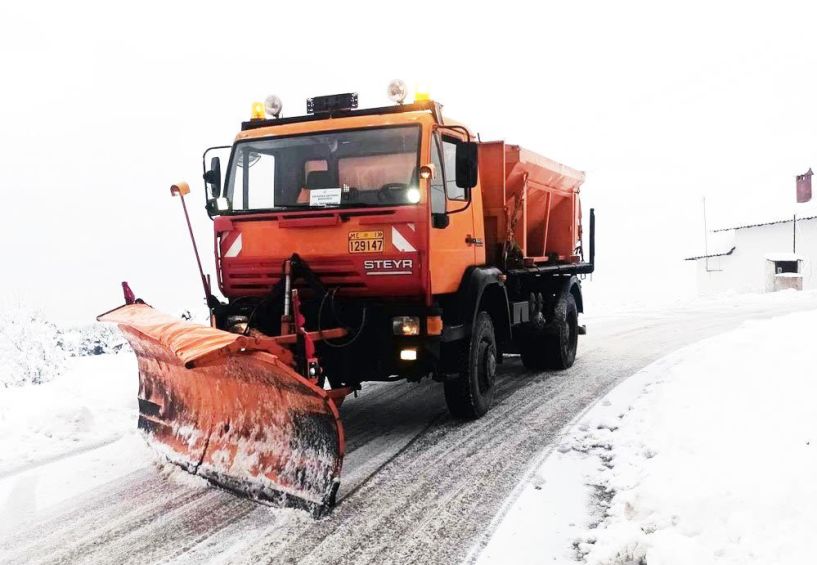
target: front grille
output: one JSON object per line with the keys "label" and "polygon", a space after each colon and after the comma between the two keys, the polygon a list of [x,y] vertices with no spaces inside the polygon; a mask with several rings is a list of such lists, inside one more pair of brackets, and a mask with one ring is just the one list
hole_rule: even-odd
{"label": "front grille", "polygon": [[[226,294],[246,296],[264,295],[269,292],[272,287],[281,280],[283,260],[262,260],[231,258],[221,258],[220,262],[223,288]],[[308,265],[326,288],[355,289],[366,289],[365,280],[350,261],[338,260],[309,260]],[[308,286],[300,280],[295,285],[296,289]]]}

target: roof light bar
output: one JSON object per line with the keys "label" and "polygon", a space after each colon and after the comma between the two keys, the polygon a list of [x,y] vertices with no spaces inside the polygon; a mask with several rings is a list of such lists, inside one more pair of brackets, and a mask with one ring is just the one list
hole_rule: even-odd
{"label": "roof light bar", "polygon": [[307,99],[307,114],[320,114],[352,110],[358,107],[358,93],[343,93],[338,94],[314,97]]}

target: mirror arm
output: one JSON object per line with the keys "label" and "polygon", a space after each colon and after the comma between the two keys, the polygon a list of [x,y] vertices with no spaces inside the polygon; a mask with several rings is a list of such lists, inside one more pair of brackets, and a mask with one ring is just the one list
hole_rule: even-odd
{"label": "mirror arm", "polygon": [[470,206],[472,201],[470,194],[470,189],[468,189],[469,193],[467,202],[465,206],[459,209],[448,211],[447,209],[444,213],[447,215],[450,215],[466,211]]}
{"label": "mirror arm", "polygon": [[448,125],[434,124],[434,130],[445,129],[456,131],[458,130],[463,133],[466,137],[466,141],[472,141],[473,137],[469,130],[465,127],[460,125]]}

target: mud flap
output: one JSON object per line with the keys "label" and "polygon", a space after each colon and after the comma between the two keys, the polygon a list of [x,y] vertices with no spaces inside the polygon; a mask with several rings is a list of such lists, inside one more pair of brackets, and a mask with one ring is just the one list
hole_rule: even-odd
{"label": "mud flap", "polygon": [[319,516],[332,506],[338,488],[344,450],[344,435],[337,408],[326,392],[301,376],[284,361],[290,358],[290,352],[271,340],[259,340],[181,321],[161,313],[144,304],[132,304],[99,316],[100,321],[117,323],[137,355],[139,370],[139,426],[151,445],[172,462],[219,485],[257,500],[275,505],[304,508]]}

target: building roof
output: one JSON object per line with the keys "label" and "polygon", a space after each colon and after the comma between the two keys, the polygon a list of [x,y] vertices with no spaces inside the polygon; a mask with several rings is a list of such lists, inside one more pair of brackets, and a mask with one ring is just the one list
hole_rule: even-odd
{"label": "building roof", "polygon": [[736,247],[734,245],[731,249],[725,252],[711,254],[698,256],[688,257],[683,260],[688,261],[710,258],[715,257],[726,256],[731,255],[735,251]]}
{"label": "building roof", "polygon": [[803,261],[804,257],[800,254],[789,252],[779,252],[777,253],[769,253],[764,256],[766,260],[773,261]]}
{"label": "building roof", "polygon": [[[778,224],[789,223],[793,222],[793,218],[789,218],[790,219],[772,221],[760,223],[743,225],[736,226],[716,229],[711,231],[716,232],[722,232],[734,230],[758,227]],[[805,217],[798,217],[797,220],[798,222],[803,221],[817,219],[817,216],[807,216]]]}

